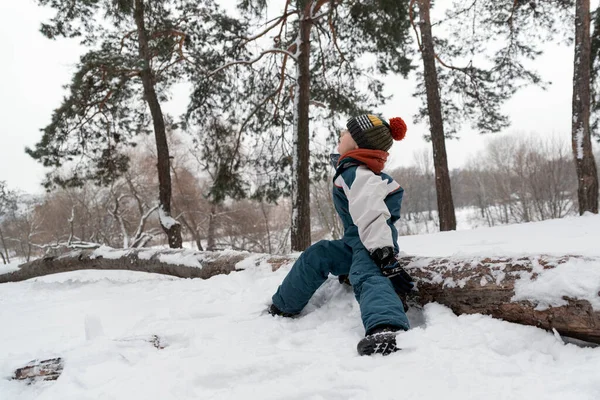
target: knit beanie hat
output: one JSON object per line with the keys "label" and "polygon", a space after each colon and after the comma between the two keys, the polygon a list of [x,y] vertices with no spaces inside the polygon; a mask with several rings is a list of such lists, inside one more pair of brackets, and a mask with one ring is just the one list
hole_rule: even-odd
{"label": "knit beanie hat", "polygon": [[346,126],[352,137],[359,148],[387,151],[391,148],[394,140],[398,141],[404,139],[407,129],[406,125],[402,118],[397,117],[390,119],[389,123],[383,119],[374,115],[366,114],[351,118],[347,121]]}

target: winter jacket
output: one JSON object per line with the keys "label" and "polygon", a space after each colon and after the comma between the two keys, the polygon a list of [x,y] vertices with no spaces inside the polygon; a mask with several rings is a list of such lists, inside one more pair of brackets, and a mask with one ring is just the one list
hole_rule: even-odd
{"label": "winter jacket", "polygon": [[382,172],[377,173],[368,167],[365,162],[348,156],[339,160],[334,178],[333,195],[334,205],[343,223],[344,229],[344,241],[354,249],[357,245],[362,245],[370,252],[375,249],[389,246],[394,248],[396,254],[399,250],[397,242],[398,233],[394,224],[400,217],[401,204],[404,190],[393,178]]}
{"label": "winter jacket", "polygon": [[312,245],[301,254],[272,298],[273,304],[282,312],[293,315],[301,312],[319,287],[327,280],[330,273],[337,276],[347,275],[352,286],[356,298],[360,305],[361,317],[366,332],[381,326],[390,326],[408,330],[410,325],[401,300],[395,292],[391,281],[382,274],[379,268],[370,256],[369,251],[382,247],[393,246],[398,252],[397,239],[397,231],[393,224],[399,219],[403,189],[390,177],[380,171],[388,154],[384,152],[376,163],[379,167],[372,165],[366,166],[371,160],[361,161],[357,157],[365,154],[376,157],[377,153],[357,149],[354,157],[348,157],[349,153],[339,162],[334,179],[333,197],[336,209],[342,219],[345,232],[342,240],[322,240]]}

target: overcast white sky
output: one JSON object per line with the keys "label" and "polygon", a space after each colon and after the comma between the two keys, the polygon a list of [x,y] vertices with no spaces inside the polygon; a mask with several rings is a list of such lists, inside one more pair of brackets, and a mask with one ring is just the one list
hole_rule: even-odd
{"label": "overcast white sky", "polygon": [[[51,12],[38,7],[33,0],[4,1],[0,1],[0,51],[3,56],[0,62],[0,180],[6,180],[10,188],[17,188],[29,192],[40,192],[44,172],[42,167],[24,152],[25,146],[34,146],[41,136],[40,130],[49,123],[53,109],[58,107],[65,92],[62,87],[69,82],[82,50],[76,42],[66,40],[50,41],[39,33],[40,22],[47,19]],[[534,64],[543,77],[553,83],[547,91],[533,87],[520,91],[506,104],[504,111],[510,115],[512,124],[502,135],[514,133],[537,133],[541,135],[557,134],[569,141],[571,125],[571,86],[573,55],[572,48],[552,44]],[[422,139],[427,130],[426,126],[412,124],[412,118],[419,106],[419,100],[411,97],[414,82],[390,77],[388,87],[395,97],[381,109],[385,117],[401,116],[405,119],[409,127],[406,139],[392,148],[390,161],[391,166],[411,164],[414,151],[431,146]],[[447,141],[449,167],[460,167],[471,157],[475,157],[489,136],[482,136],[472,131],[465,124],[460,141]]]}

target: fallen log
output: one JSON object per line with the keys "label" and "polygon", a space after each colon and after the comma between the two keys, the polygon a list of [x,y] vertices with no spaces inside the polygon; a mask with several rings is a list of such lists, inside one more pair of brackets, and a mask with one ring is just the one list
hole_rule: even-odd
{"label": "fallen log", "polygon": [[[600,278],[591,283],[584,282],[600,275],[588,276],[584,271],[600,271],[600,259],[572,255],[559,257],[542,255],[513,258],[509,257],[432,258],[424,257],[402,257],[399,261],[416,280],[416,289],[412,298],[422,305],[433,301],[448,306],[458,315],[480,313],[511,322],[557,331],[562,335],[600,344]],[[76,251],[57,258],[41,259],[22,265],[18,271],[0,275],[0,283],[15,282],[49,274],[88,269],[137,271],[161,274],[184,278],[197,278],[206,279],[219,274],[225,274],[259,265],[269,265],[272,270],[293,262],[295,258],[236,252],[196,252],[188,250],[116,250],[102,249]],[[563,274],[554,286],[546,282],[556,274]],[[562,281],[578,282],[582,284],[569,287],[560,287]]]}
{"label": "fallen log", "polygon": [[50,381],[57,380],[60,376],[63,370],[64,366],[63,360],[60,358],[53,358],[55,359],[41,360],[33,360],[25,366],[16,370],[12,378],[14,380],[22,380],[26,381],[30,384],[40,381]]}
{"label": "fallen log", "polygon": [[263,262],[270,262],[274,265],[280,265],[286,258],[272,256],[263,254],[259,255],[243,252],[198,252],[180,249],[136,249],[120,250],[103,247],[98,249],[80,250],[72,251],[61,256],[40,258],[19,266],[19,270],[4,274],[0,274],[0,283],[17,282],[37,277],[53,274],[83,270],[122,270],[160,274],[183,278],[194,278],[207,279],[215,275],[226,274],[242,269],[238,264],[244,260],[244,264],[253,263],[257,265]]}
{"label": "fallen log", "polygon": [[[551,287],[551,283],[560,283],[562,279],[554,279],[559,272],[564,280],[571,280],[570,283],[583,282],[588,279],[580,267],[586,265],[600,270],[600,259],[571,256],[556,257],[550,256],[530,256],[515,258],[487,258],[483,257],[467,259],[403,258],[403,264],[417,282],[418,292],[416,299],[421,305],[431,302],[435,302],[448,306],[456,314],[483,314],[511,322],[538,327],[550,331],[554,329],[562,335],[594,343],[600,344],[600,280],[596,281],[592,291],[586,292],[581,290],[569,292],[567,288],[557,286]],[[546,293],[539,293],[539,289],[549,288]],[[586,286],[573,284],[580,287]]]}
{"label": "fallen log", "polygon": [[[16,369],[11,379],[25,381],[29,384],[32,384],[43,381],[53,381],[58,379],[62,374],[64,367],[64,360],[61,358],[52,358],[54,359],[40,360],[34,360],[28,363],[26,366]],[[167,346],[163,339],[157,335],[144,336],[128,337],[120,339],[116,339],[116,341],[123,343],[147,342],[158,350],[162,350]]]}

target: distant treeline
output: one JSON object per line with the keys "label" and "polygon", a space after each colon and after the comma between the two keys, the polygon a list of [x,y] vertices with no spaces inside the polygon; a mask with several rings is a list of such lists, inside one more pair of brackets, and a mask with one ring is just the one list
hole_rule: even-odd
{"label": "distant treeline", "polygon": [[[169,244],[159,223],[160,214],[155,194],[159,183],[153,171],[151,152],[138,150],[130,171],[108,187],[99,187],[88,184],[80,188],[60,189],[38,196],[12,191],[0,182],[0,261],[9,262],[16,257],[27,260],[46,254],[55,254],[74,247],[93,247],[104,245],[119,248],[128,248]],[[451,170],[452,191],[458,209],[462,209],[463,223],[472,226],[529,222],[577,214],[577,178],[568,145],[552,138],[511,136],[492,139],[477,158],[470,161],[462,168]],[[172,168],[174,189],[173,198],[173,214],[182,224],[184,241],[191,247],[202,250],[232,249],[277,254],[290,252],[290,200],[284,199],[275,204],[249,199],[216,203],[204,195],[207,181],[198,177],[196,160],[184,144],[171,143],[179,163]],[[439,231],[439,227],[432,157],[427,150],[415,154],[413,165],[396,169],[390,173],[406,189],[398,228],[402,235]],[[331,202],[331,175],[311,184],[312,241],[342,237],[342,227]]]}

